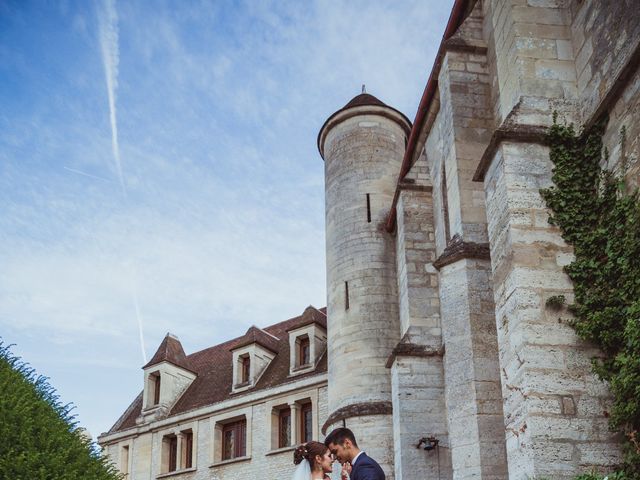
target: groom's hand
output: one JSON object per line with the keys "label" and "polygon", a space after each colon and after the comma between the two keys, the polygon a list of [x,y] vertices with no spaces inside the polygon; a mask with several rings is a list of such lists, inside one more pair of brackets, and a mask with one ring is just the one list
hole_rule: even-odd
{"label": "groom's hand", "polygon": [[342,464],[341,479],[344,480],[348,480],[352,469],[350,462],[346,462]]}

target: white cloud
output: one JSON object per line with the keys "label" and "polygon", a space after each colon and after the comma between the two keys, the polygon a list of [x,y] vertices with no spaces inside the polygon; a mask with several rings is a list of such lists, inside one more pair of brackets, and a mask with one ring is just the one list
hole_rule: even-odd
{"label": "white cloud", "polygon": [[[51,44],[38,44],[31,50],[16,36],[15,45],[0,46],[0,58],[25,85],[8,95],[0,91],[0,167],[0,328],[6,341],[18,343],[18,352],[54,381],[66,401],[78,402],[81,421],[93,432],[105,431],[141,388],[139,344],[131,283],[135,281],[149,356],[168,330],[180,336],[188,353],[243,333],[250,324],[267,325],[299,314],[309,303],[321,308],[325,302],[323,165],[315,146],[317,132],[326,117],[358,93],[364,81],[369,92],[413,117],[452,2],[311,1],[153,3],[118,2],[118,25],[103,11],[102,41],[85,37],[96,30],[88,19],[97,12],[66,10],[64,16],[69,28],[61,31],[56,15],[37,17]],[[111,118],[104,81],[104,67],[113,92]],[[118,191],[120,171],[126,180],[127,200]],[[123,160],[119,167],[113,160],[113,137]],[[117,81],[117,138],[114,133]]]}

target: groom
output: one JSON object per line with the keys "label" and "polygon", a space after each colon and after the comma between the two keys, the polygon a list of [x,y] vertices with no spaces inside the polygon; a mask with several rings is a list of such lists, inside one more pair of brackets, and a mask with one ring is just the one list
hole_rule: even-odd
{"label": "groom", "polygon": [[366,455],[367,454],[359,449],[353,432],[347,428],[336,428],[325,438],[325,444],[329,449],[333,455],[342,465],[342,479],[346,480],[346,474],[349,474],[350,480],[385,480],[385,476],[382,469],[376,461]]}

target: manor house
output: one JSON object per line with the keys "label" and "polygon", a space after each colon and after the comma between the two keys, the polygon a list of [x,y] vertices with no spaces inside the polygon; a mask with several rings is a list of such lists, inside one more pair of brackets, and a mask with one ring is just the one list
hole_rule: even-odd
{"label": "manor house", "polygon": [[[546,305],[548,298],[562,294],[571,301],[572,287],[562,268],[572,261],[572,251],[551,224],[539,190],[551,185],[551,164],[545,134],[555,111],[560,121],[589,126],[606,119],[607,167],[622,172],[629,187],[638,186],[640,122],[640,3],[636,0],[456,0],[413,123],[402,113],[363,91],[326,120],[318,135],[318,148],[325,163],[327,294],[327,311],[310,307],[299,317],[262,329],[251,328],[244,337],[186,356],[177,340],[169,335],[144,370],[144,391],[99,443],[132,479],[172,478],[197,479],[286,478],[291,469],[291,446],[311,436],[320,439],[334,427],[345,425],[355,431],[363,448],[381,463],[389,479],[569,479],[582,472],[608,469],[621,460],[617,437],[608,428],[609,392],[591,371],[591,359],[599,352],[578,339],[571,327]],[[619,141],[624,126],[626,142]]]}

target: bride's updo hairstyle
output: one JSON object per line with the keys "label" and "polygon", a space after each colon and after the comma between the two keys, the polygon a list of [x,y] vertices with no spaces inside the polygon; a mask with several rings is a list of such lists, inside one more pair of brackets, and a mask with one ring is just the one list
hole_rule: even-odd
{"label": "bride's updo hairstyle", "polygon": [[310,441],[305,444],[301,444],[294,450],[293,461],[294,464],[297,465],[305,459],[309,461],[310,467],[313,472],[316,465],[315,464],[315,459],[317,455],[322,457],[329,449],[322,443],[315,441]]}

